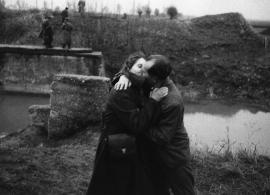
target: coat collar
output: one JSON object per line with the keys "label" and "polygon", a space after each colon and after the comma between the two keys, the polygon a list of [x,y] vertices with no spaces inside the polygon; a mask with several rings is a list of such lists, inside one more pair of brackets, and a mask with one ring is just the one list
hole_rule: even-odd
{"label": "coat collar", "polygon": [[132,73],[129,73],[129,79],[132,84],[132,86],[136,87],[137,88],[142,88],[143,84],[145,80],[145,78],[138,76]]}

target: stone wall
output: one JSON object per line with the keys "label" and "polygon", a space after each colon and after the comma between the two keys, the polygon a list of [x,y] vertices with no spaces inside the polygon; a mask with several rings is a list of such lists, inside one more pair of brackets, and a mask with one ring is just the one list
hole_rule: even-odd
{"label": "stone wall", "polygon": [[108,98],[110,81],[109,78],[96,76],[87,76],[77,75],[64,74],[60,75],[56,75],[51,87],[50,108],[51,108],[50,112],[48,130],[48,138],[59,138],[64,137],[82,130],[91,124],[100,122],[102,118],[102,112],[104,111],[106,103]]}
{"label": "stone wall", "polygon": [[46,49],[36,46],[18,46],[0,45],[0,83],[2,90],[11,91],[15,91],[37,93],[50,93],[50,85],[53,80],[54,75],[62,73],[67,74],[95,75],[100,76],[104,76],[103,58],[101,52],[94,52],[90,49],[78,49],[64,50],[60,48]]}
{"label": "stone wall", "polygon": [[40,128],[41,130],[47,134],[48,130],[48,123],[50,111],[50,105],[33,105],[28,108],[29,115],[29,125]]}

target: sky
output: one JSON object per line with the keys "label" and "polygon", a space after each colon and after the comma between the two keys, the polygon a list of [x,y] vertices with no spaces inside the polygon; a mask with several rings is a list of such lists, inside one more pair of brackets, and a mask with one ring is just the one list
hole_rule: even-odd
{"label": "sky", "polygon": [[[143,6],[149,4],[152,10],[157,8],[162,11],[167,7],[172,5],[177,7],[178,11],[185,15],[196,16],[200,16],[210,14],[216,14],[230,12],[238,12],[242,14],[246,19],[261,20],[266,20],[270,21],[270,0],[86,0],[86,9],[95,8],[99,11],[101,10],[101,7],[107,7],[110,12],[116,12],[117,3],[121,5],[121,13],[128,12],[126,13],[131,13],[134,7]],[[17,1],[21,2],[28,6],[32,7],[36,7],[37,4],[39,8],[42,8],[44,4],[44,1],[46,1],[49,8],[53,7],[54,9],[58,6],[61,10],[66,6],[68,1],[72,5],[77,4],[78,0],[5,0],[7,6],[15,5]]]}

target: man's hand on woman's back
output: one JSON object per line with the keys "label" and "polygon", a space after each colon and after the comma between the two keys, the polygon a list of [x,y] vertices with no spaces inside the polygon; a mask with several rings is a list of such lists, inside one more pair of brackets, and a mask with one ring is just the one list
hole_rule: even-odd
{"label": "man's hand on woman's back", "polygon": [[163,87],[159,88],[154,88],[150,93],[150,98],[151,98],[159,102],[160,101],[165,97],[168,95],[168,87]]}

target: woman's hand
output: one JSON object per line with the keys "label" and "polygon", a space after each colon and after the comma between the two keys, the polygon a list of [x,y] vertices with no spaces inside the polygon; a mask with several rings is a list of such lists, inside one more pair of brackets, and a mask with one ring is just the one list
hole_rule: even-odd
{"label": "woman's hand", "polygon": [[168,88],[166,87],[163,87],[159,88],[154,88],[150,93],[150,98],[151,98],[159,102],[161,99],[168,95]]}
{"label": "woman's hand", "polygon": [[122,75],[121,77],[120,75],[119,81],[114,85],[114,89],[119,90],[125,90],[132,85],[131,84],[131,83],[128,78],[124,75]]}

